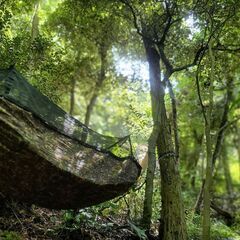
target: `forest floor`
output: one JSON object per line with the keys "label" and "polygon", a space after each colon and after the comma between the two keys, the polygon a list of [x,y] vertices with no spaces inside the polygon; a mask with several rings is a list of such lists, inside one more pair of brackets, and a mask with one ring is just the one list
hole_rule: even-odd
{"label": "forest floor", "polygon": [[[77,215],[72,211],[61,211],[51,210],[34,206],[35,205],[29,206],[28,205],[8,200],[0,201],[0,240],[74,240],[131,240],[146,239],[145,232],[130,221],[126,216],[110,214],[105,216],[98,212],[92,213],[91,208],[82,210],[79,211]],[[215,210],[212,209],[213,230],[214,240],[240,240],[240,219],[239,215],[240,203],[238,196],[234,198],[237,199],[234,205],[234,211],[238,217],[229,222],[229,217],[225,211],[221,213],[220,209],[227,209],[228,203],[227,205],[228,200],[221,197],[220,199],[215,199]],[[189,214],[186,213],[188,224],[189,239],[199,239],[199,236],[201,224],[198,216],[192,218]],[[156,235],[157,233],[158,225],[153,226],[153,231],[150,240],[157,239]],[[227,225],[232,226],[234,228],[228,228]]]}
{"label": "forest floor", "polygon": [[6,201],[0,205],[0,240],[35,240],[33,239],[55,240],[122,240],[126,239],[131,240],[140,239],[134,231],[134,225],[127,221],[119,218],[115,219],[108,217],[100,217],[90,224],[90,223],[77,224],[73,219],[66,215],[66,211],[58,211],[50,210],[33,206],[29,206],[11,201]]}

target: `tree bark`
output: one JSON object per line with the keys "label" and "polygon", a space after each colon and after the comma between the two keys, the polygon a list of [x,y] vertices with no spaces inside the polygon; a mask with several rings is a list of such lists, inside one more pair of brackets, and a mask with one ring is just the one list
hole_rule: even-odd
{"label": "tree bark", "polygon": [[161,118],[160,133],[157,144],[159,161],[161,173],[161,192],[162,204],[160,225],[159,229],[160,239],[167,240],[187,239],[186,232],[186,228],[184,216],[184,211],[181,194],[181,184],[179,172],[179,166],[176,160],[173,144],[171,137],[170,128],[166,113],[164,98],[164,89],[162,88],[160,101],[161,107]]}
{"label": "tree bark", "polygon": [[160,239],[167,240],[184,240],[187,238],[186,233],[186,226],[184,218],[184,213],[181,195],[181,185],[179,171],[171,135],[169,121],[167,117],[165,103],[165,84],[161,81],[160,74],[160,56],[154,45],[147,39],[143,39],[150,71],[150,81],[152,101],[152,108],[154,123],[157,127],[158,136],[157,143],[158,156],[159,160],[161,175],[161,196],[162,200],[161,219],[159,234]]}

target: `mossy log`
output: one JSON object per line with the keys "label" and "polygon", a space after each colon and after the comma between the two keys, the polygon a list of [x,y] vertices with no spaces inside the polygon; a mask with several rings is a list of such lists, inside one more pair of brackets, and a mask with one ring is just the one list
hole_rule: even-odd
{"label": "mossy log", "polygon": [[71,139],[50,128],[43,122],[37,118],[31,113],[0,97],[0,191],[2,195],[12,198],[16,200],[53,209],[69,209],[82,208],[97,204],[109,200],[126,192],[134,183],[137,179],[140,173],[140,166],[131,157],[124,159],[119,159],[108,153],[99,152],[95,149],[84,146],[77,141]]}

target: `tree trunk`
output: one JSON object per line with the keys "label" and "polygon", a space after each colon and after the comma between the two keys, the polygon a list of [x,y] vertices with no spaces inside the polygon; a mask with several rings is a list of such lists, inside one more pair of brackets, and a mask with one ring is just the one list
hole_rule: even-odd
{"label": "tree trunk", "polygon": [[212,144],[210,132],[210,123],[206,123],[205,126],[206,146],[207,159],[206,172],[206,178],[204,186],[203,195],[203,222],[202,239],[205,240],[209,240],[210,238],[210,211],[211,195],[212,175]]}
{"label": "tree trunk", "polygon": [[86,111],[84,124],[87,126],[89,126],[90,122],[91,115],[97,99],[98,95],[98,91],[96,89],[95,91],[91,98],[87,107],[87,110]]}
{"label": "tree trunk", "polygon": [[156,145],[158,134],[158,130],[154,128],[153,129],[148,141],[148,162],[146,180],[145,190],[144,203],[143,211],[142,224],[143,228],[149,231],[150,229],[151,220],[152,216],[152,207],[153,187],[153,182],[155,173],[156,163]]}
{"label": "tree trunk", "polygon": [[[216,160],[218,159],[221,149],[222,143],[224,139],[224,134],[226,130],[226,127],[225,127],[228,121],[229,105],[231,101],[233,92],[233,78],[229,78],[227,84],[227,91],[226,98],[220,124],[219,126],[219,130],[217,136],[215,145],[214,150],[212,156],[212,171],[214,171]],[[199,196],[197,201],[201,201],[196,203],[196,206],[200,207],[203,197],[201,196]],[[198,194],[203,194],[203,190],[202,188]],[[195,208],[196,213],[197,212],[200,212],[200,209]],[[203,189],[205,184],[206,183],[203,183],[202,186]]]}
{"label": "tree trunk", "polygon": [[76,79],[74,76],[71,80],[71,84],[70,99],[70,107],[69,114],[72,115],[73,115],[74,111],[75,101],[75,91],[76,83]]}
{"label": "tree trunk", "polygon": [[195,154],[193,158],[193,166],[192,171],[191,182],[191,186],[194,190],[195,189],[195,185],[196,175],[197,171],[196,170],[201,154],[202,148],[201,148],[203,136],[202,134],[200,137],[201,140],[198,139],[196,144],[198,145],[195,145],[196,149],[195,150]]}
{"label": "tree trunk", "polygon": [[195,187],[196,174],[196,170],[199,160],[202,148],[202,146],[203,134],[198,134],[196,130],[193,130],[194,149],[191,153],[188,159],[187,166],[187,172],[186,176],[189,180],[190,177],[190,183],[192,188],[194,189]]}
{"label": "tree trunk", "polygon": [[203,197],[203,220],[202,239],[205,240],[209,240],[210,238],[210,215],[211,193],[212,180],[213,160],[212,146],[211,131],[211,118],[213,106],[213,91],[214,73],[215,61],[214,56],[212,50],[212,41],[210,41],[209,46],[209,50],[211,65],[210,81],[209,92],[209,104],[208,108],[206,112],[205,126],[206,148],[207,161],[206,166],[206,177],[204,186]]}
{"label": "tree trunk", "polygon": [[161,218],[161,222],[159,230],[159,238],[165,240],[186,240],[186,229],[183,206],[181,196],[181,187],[179,171],[174,150],[170,129],[170,125],[167,117],[164,96],[165,98],[165,87],[160,77],[160,56],[154,45],[153,45],[146,39],[144,39],[144,43],[150,72],[150,81],[152,101],[152,110],[154,122],[157,128],[158,136],[157,145],[159,161],[161,172],[161,195],[162,201]]}
{"label": "tree trunk", "polygon": [[162,204],[160,225],[159,229],[160,239],[167,240],[187,239],[186,232],[186,228],[184,216],[184,212],[181,194],[181,184],[179,172],[179,166],[176,160],[175,155],[173,144],[171,137],[170,128],[166,113],[164,98],[164,90],[162,87],[161,92],[161,97],[160,101],[161,107],[161,118],[160,133],[157,146],[158,148],[158,154],[161,173],[161,192]]}
{"label": "tree trunk", "polygon": [[[179,142],[178,126],[177,117],[177,107],[176,98],[173,89],[172,85],[169,78],[171,74],[169,73],[165,75],[169,75],[166,79],[168,84],[169,94],[171,99],[172,111],[172,126],[174,134],[174,140],[175,152],[176,156],[175,157],[177,163],[179,160],[179,147],[180,149]],[[169,72],[169,70],[166,71]]]}
{"label": "tree trunk", "polygon": [[150,230],[151,219],[152,215],[152,208],[153,186],[153,182],[155,173],[156,163],[156,146],[159,133],[160,126],[159,117],[160,112],[159,105],[159,94],[158,89],[159,91],[160,73],[160,58],[155,49],[150,47],[148,41],[143,38],[145,46],[146,52],[149,65],[149,72],[151,92],[151,99],[152,111],[153,127],[152,132],[149,138],[148,145],[148,165],[146,179],[145,194],[144,199],[143,216],[142,221],[144,229]]}
{"label": "tree trunk", "polygon": [[239,169],[239,181],[240,179],[240,143],[237,148],[238,155]]}
{"label": "tree trunk", "polygon": [[101,46],[100,49],[99,53],[100,55],[100,70],[94,92],[90,100],[86,111],[84,124],[89,127],[91,115],[94,107],[100,90],[105,79],[106,75],[107,54],[107,49],[104,47],[106,46]]}
{"label": "tree trunk", "polygon": [[[226,185],[226,189],[228,193],[228,194],[231,198],[233,191],[232,180],[230,172],[229,165],[227,150],[225,145],[223,145],[222,150],[222,161],[224,173]],[[232,203],[231,204],[232,206]]]}
{"label": "tree trunk", "polygon": [[34,12],[32,20],[31,38],[32,43],[38,36],[39,32],[39,19],[38,12],[40,4],[40,0],[36,0],[34,6]]}
{"label": "tree trunk", "polygon": [[236,135],[234,139],[234,146],[237,152],[238,162],[239,174],[238,176],[240,181],[240,139],[239,137],[240,133],[238,128],[236,124],[235,128],[236,132]]}
{"label": "tree trunk", "polygon": [[229,106],[231,102],[232,98],[233,90],[233,79],[234,78],[230,77],[228,78],[227,79],[227,92],[224,106],[223,113],[221,120],[220,126],[219,127],[219,131],[216,142],[216,146],[213,153],[213,160],[212,158],[213,166],[213,171],[217,159],[221,150],[222,143],[224,139],[224,134],[226,129],[225,126],[227,124],[228,120]]}

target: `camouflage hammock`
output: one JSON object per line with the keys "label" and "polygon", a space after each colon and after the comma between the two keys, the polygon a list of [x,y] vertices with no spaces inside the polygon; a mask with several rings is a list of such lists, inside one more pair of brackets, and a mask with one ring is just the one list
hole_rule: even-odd
{"label": "camouflage hammock", "polygon": [[133,156],[130,135],[121,138],[104,136],[92,130],[77,120],[73,118],[36,89],[14,68],[0,70],[0,168],[1,173],[0,180],[0,191],[3,196],[15,198],[19,200],[40,205],[45,207],[61,209],[87,207],[107,200],[126,192],[134,184],[140,173],[141,168]]}

